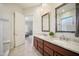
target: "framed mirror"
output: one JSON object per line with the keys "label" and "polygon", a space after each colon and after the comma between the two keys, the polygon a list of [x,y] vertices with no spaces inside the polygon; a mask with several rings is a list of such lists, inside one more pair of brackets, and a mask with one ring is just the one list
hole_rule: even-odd
{"label": "framed mirror", "polygon": [[63,4],[59,6],[55,9],[56,23],[56,32],[70,32],[74,33],[76,30],[76,12],[75,3],[67,3],[69,4],[65,3],[67,4]]}
{"label": "framed mirror", "polygon": [[49,32],[50,30],[50,18],[49,13],[47,13],[43,15],[42,18],[42,32]]}

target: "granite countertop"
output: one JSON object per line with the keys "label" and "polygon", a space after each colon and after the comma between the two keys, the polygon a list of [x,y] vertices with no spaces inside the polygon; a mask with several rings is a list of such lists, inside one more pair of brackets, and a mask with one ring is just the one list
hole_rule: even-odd
{"label": "granite countertop", "polygon": [[52,38],[48,37],[50,36],[39,35],[35,35],[36,37],[41,38],[41,39],[49,42],[53,44],[57,45],[61,47],[69,50],[75,52],[79,54],[79,43],[78,42],[70,41],[72,40],[67,41],[65,40],[61,40],[58,38],[54,38],[56,37]]}

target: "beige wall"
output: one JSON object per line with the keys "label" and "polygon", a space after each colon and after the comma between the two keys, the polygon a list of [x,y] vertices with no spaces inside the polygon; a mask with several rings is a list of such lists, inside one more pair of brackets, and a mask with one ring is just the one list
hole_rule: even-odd
{"label": "beige wall", "polygon": [[36,7],[32,8],[28,8],[23,10],[23,12],[25,16],[34,15],[34,13],[36,9]]}

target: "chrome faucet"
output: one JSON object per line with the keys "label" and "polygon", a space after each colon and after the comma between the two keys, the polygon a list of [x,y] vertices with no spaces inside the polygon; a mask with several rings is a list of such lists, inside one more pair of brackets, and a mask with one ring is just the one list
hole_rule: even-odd
{"label": "chrome faucet", "polygon": [[65,36],[63,35],[61,36],[60,37],[61,40],[65,40]]}
{"label": "chrome faucet", "polygon": [[63,34],[62,36],[63,40],[65,40],[65,36]]}
{"label": "chrome faucet", "polygon": [[70,38],[66,38],[63,34],[60,38],[61,40],[65,40],[68,41],[69,39]]}

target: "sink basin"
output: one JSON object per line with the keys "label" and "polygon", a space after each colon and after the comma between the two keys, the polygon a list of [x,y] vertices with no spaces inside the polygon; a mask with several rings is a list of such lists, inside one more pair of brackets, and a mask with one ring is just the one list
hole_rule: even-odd
{"label": "sink basin", "polygon": [[38,34],[36,35],[45,36],[49,36],[46,34]]}
{"label": "sink basin", "polygon": [[79,43],[75,42],[71,40],[68,40],[64,39],[66,40],[55,37],[51,37],[45,34],[37,34],[39,35],[35,35],[38,37],[49,42],[59,46],[72,51],[79,53]]}
{"label": "sink basin", "polygon": [[62,40],[56,39],[58,40],[54,40],[52,41],[61,45],[64,45],[62,44],[69,46],[67,45],[75,46],[79,46],[79,43],[75,42],[68,40],[70,41]]}

